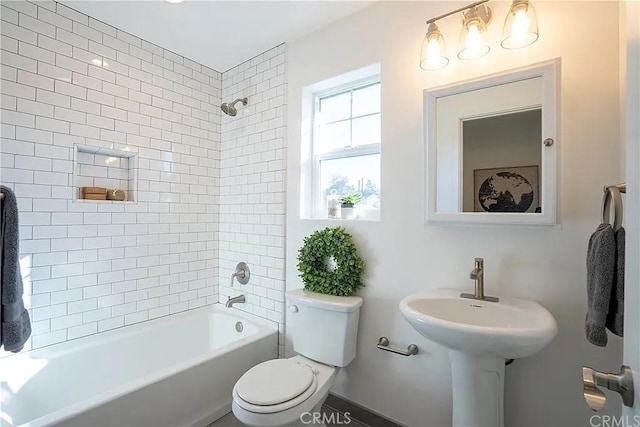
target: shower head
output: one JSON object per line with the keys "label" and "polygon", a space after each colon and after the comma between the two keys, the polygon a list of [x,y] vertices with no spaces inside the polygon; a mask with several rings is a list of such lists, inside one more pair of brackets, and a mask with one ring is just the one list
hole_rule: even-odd
{"label": "shower head", "polygon": [[221,106],[221,110],[226,114],[230,116],[236,116],[237,114],[237,110],[235,106],[238,102],[242,102],[242,106],[246,106],[248,102],[248,98],[244,97],[246,98],[238,98],[233,101],[234,102],[228,103],[223,103]]}

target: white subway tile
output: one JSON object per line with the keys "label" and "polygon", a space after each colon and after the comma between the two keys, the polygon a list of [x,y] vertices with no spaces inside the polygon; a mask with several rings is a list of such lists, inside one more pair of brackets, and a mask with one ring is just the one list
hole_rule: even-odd
{"label": "white subway tile", "polygon": [[84,124],[86,123],[86,113],[73,110],[61,107],[55,106],[54,116],[56,119],[75,123]]}
{"label": "white subway tile", "polygon": [[[56,132],[61,133],[69,133],[69,123],[64,121],[44,117],[36,116],[36,122],[35,126],[40,129],[48,131]],[[66,185],[67,183],[62,184],[56,184],[59,185]]]}
{"label": "white subway tile", "polygon": [[37,33],[33,31],[5,21],[3,21],[2,26],[2,33],[6,36],[29,43],[35,45],[37,44]]}
{"label": "white subway tile", "polygon": [[59,94],[63,94],[82,99],[86,99],[87,93],[87,89],[83,87],[78,86],[75,84],[68,83],[63,81],[55,80],[55,92]]}
{"label": "white subway tile", "polygon": [[124,316],[120,316],[116,317],[113,317],[109,319],[101,320],[103,321],[98,322],[98,331],[101,332],[105,331],[110,330],[124,326]]}
{"label": "white subway tile", "polygon": [[32,314],[34,321],[38,321],[42,320],[58,318],[67,314],[67,304],[59,304],[57,305],[52,305],[45,307],[41,307],[32,309],[30,314]]}
{"label": "white subway tile", "polygon": [[86,24],[82,24],[78,22],[73,22],[72,32],[84,38],[94,41],[98,43],[102,43],[102,33],[95,29],[91,28]]}
{"label": "white subway tile", "polygon": [[83,273],[83,263],[71,263],[71,264],[52,266],[51,269],[51,274],[53,278],[62,277],[68,277],[82,275]]}
{"label": "white subway tile", "polygon": [[[77,73],[73,73],[73,81],[72,79],[73,84],[98,91],[102,90],[102,81],[98,79],[91,77],[86,76],[82,74]],[[90,68],[96,68],[91,66],[90,66]]]}
{"label": "white subway tile", "polygon": [[115,28],[98,20],[89,17],[89,27],[113,37],[116,37],[117,32]]}
{"label": "white subway tile", "polygon": [[[38,37],[38,46],[43,49],[57,53],[62,55],[71,56],[73,51],[72,46],[68,44],[52,38],[39,34]],[[55,64],[55,57],[52,61],[45,61],[51,64]]]}
{"label": "white subway tile", "polygon": [[115,96],[108,94],[99,92],[89,89],[87,93],[87,100],[101,104],[105,105],[114,106],[115,104]]}
{"label": "white subway tile", "polygon": [[57,13],[66,17],[74,21],[76,21],[84,25],[88,25],[88,16],[76,11],[75,10],[63,5],[60,3],[56,3],[57,9],[56,8]]}
{"label": "white subway tile", "polygon": [[48,333],[37,335],[33,337],[33,344],[34,348],[38,348],[47,346],[62,342],[67,340],[67,329],[62,329],[64,330],[60,330]]}
{"label": "white subway tile", "polygon": [[138,91],[142,90],[141,89],[141,83],[140,81],[123,75],[117,74],[116,77],[116,84],[124,87]]}
{"label": "white subway tile", "polygon": [[[82,324],[82,314],[78,313],[74,314],[66,315],[56,317],[51,319],[50,324],[51,326],[51,330],[67,329],[68,328],[80,325]],[[66,304],[62,304],[65,306],[66,308]]]}
{"label": "white subway tile", "polygon": [[[71,98],[71,109],[87,113],[91,115],[100,115],[100,104],[90,101],[83,100],[76,98]],[[89,124],[91,123],[86,123]]]}
{"label": "white subway tile", "polygon": [[[85,299],[77,301],[69,302],[68,305],[68,313],[71,314],[83,313],[98,309],[97,308],[97,298],[92,298],[90,299]],[[83,292],[79,288],[78,291]]]}
{"label": "white subway tile", "polygon": [[52,105],[60,106],[68,109],[71,105],[71,100],[70,96],[41,89],[37,89],[36,97],[35,99],[39,102]]}
{"label": "white subway tile", "polygon": [[88,64],[66,56],[62,55],[56,54],[56,60],[55,65],[61,68],[77,72],[84,74],[87,74],[88,70]]}
{"label": "white subway tile", "polygon": [[[35,102],[33,101],[20,98],[17,101],[16,107],[17,111],[26,113],[48,117],[53,117],[53,106],[39,102]],[[35,129],[25,128],[20,129],[28,129],[34,132],[39,132]],[[49,132],[49,140],[52,141],[52,137]],[[35,142],[40,142],[38,141],[33,141],[30,139],[23,139],[25,140]],[[19,140],[24,138],[18,137]]]}
{"label": "white subway tile", "polygon": [[3,110],[0,112],[1,118],[3,123],[13,125],[33,128],[35,125],[36,117],[33,115],[19,112],[15,112],[10,110]]}
{"label": "white subway tile", "polygon": [[53,65],[41,62],[37,66],[38,74],[55,79],[61,80],[65,81],[70,82],[72,77],[72,72],[66,69]]}
{"label": "white subway tile", "polygon": [[[14,160],[15,164],[15,168],[28,170],[51,171],[51,159],[28,156],[17,155]],[[37,199],[38,201],[43,200],[49,200],[47,199]],[[38,207],[40,207],[40,203],[38,203]],[[30,196],[33,195],[29,193]],[[49,195],[50,197],[50,190]]]}
{"label": "white subway tile", "polygon": [[[2,79],[2,80],[7,81],[16,82],[17,80],[17,69],[12,67],[10,67],[4,64],[0,64],[0,75]],[[3,107],[1,108],[14,109],[16,108]]]}
{"label": "white subway tile", "polygon": [[89,323],[72,327],[68,329],[68,339],[70,340],[97,333],[98,331],[97,322],[92,322],[94,323]]}
{"label": "white subway tile", "polygon": [[57,28],[56,35],[56,39],[67,44],[78,47],[87,51],[88,47],[88,39],[84,37],[69,31],[65,30],[61,28]]}
{"label": "white subway tile", "polygon": [[[88,75],[95,78],[114,84],[115,82],[115,73],[105,68],[93,65],[88,65]],[[95,90],[101,90],[100,88]]]}
{"label": "white subway tile", "polygon": [[125,325],[128,325],[137,323],[148,320],[148,312],[146,311],[140,311],[142,312],[137,312],[125,315]]}
{"label": "white subway tile", "polygon": [[70,289],[72,290],[67,290],[55,292],[51,292],[51,304],[59,304],[66,303],[74,301],[82,300],[82,289]]}
{"label": "white subway tile", "polygon": [[111,308],[101,308],[94,310],[90,311],[86,311],[82,313],[83,317],[83,323],[95,322],[106,319],[110,318],[111,314]]}
{"label": "white subway tile", "polygon": [[18,11],[15,10],[4,5],[0,5],[0,17],[3,21],[17,25],[18,23]]}
{"label": "white subway tile", "polygon": [[17,77],[18,83],[39,88],[47,90],[53,90],[54,86],[54,80],[48,77],[41,76],[27,71],[22,70],[18,70]]}
{"label": "white subway tile", "polygon": [[71,20],[53,11],[52,11],[42,7],[38,9],[38,19],[40,20],[69,31],[72,29],[72,25]]}
{"label": "white subway tile", "polygon": [[[112,84],[107,82],[103,82],[103,92],[112,95],[123,98],[128,98],[128,88],[121,86],[118,84]],[[117,80],[119,75],[116,75],[116,82]]]}

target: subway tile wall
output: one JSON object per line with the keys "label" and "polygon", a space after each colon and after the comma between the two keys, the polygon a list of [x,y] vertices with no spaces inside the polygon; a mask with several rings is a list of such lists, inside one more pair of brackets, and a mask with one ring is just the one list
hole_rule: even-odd
{"label": "subway tile wall", "polygon": [[[1,113],[0,182],[13,188],[19,198],[22,270],[34,331],[27,348],[36,348],[218,302],[218,255],[220,152],[220,112],[222,77],[220,73],[54,2],[3,1],[1,5]],[[246,259],[255,265],[256,279],[266,290],[251,292],[250,303],[263,308],[265,317],[280,318],[275,302],[281,296],[283,227],[282,214],[282,117],[275,114],[283,86],[275,84],[280,74],[268,78],[263,104],[274,102],[273,112],[257,112],[251,118],[225,124],[238,140],[229,142],[226,161],[230,167],[237,152],[265,162],[265,169],[248,174],[237,186],[256,185],[256,190],[245,203],[256,203],[255,212],[241,212],[251,222],[257,213],[263,235],[242,234],[242,245],[259,244],[262,259]],[[136,203],[75,202],[72,174],[74,145],[134,151],[137,155],[138,181]],[[228,266],[236,247],[230,228],[225,227],[225,271],[228,280]],[[243,122],[254,131],[242,138],[236,124]],[[282,57],[277,49],[270,59],[265,56],[268,65]],[[235,193],[225,193],[225,203],[234,204]],[[267,121],[253,122],[259,115]],[[235,215],[229,205],[226,214]],[[225,96],[232,94],[228,84]]]}
{"label": "subway tile wall", "polygon": [[[219,290],[221,302],[231,296],[245,294],[247,303],[234,306],[240,309],[277,322],[280,327],[280,356],[284,355],[285,229],[285,199],[286,131],[286,69],[285,46],[281,45],[222,73],[222,98],[224,102],[230,102],[237,98],[248,97],[248,105],[244,107],[238,103],[238,115],[233,117],[222,114],[221,166],[220,171]],[[230,279],[239,261],[247,262],[252,277],[247,285],[240,285],[237,281],[230,287]]]}

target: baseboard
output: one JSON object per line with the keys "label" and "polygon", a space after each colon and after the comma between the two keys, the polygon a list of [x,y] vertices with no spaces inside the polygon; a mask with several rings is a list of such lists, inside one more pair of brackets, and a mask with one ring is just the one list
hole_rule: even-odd
{"label": "baseboard", "polygon": [[326,406],[343,413],[349,413],[349,417],[365,425],[373,427],[402,427],[402,424],[395,421],[360,405],[337,395],[330,393],[324,403]]}

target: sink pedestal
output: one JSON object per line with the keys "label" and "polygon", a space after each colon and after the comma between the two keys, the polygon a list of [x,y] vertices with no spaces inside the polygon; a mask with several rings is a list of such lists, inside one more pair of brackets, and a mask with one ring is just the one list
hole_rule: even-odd
{"label": "sink pedestal", "polygon": [[474,355],[450,349],[449,356],[452,368],[453,412],[452,427],[504,427],[503,407],[505,359],[486,355]]}

